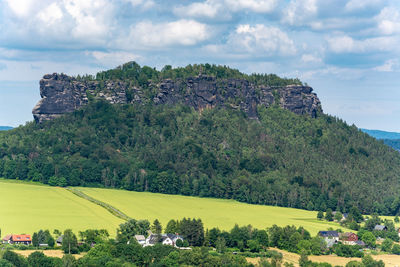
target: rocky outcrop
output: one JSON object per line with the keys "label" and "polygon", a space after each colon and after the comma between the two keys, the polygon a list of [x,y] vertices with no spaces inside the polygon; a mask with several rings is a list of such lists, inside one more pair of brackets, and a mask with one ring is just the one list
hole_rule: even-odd
{"label": "rocky outcrop", "polygon": [[46,74],[40,82],[40,94],[42,98],[32,111],[34,118],[39,123],[59,116],[65,113],[71,112],[87,104],[90,98],[102,98],[114,104],[142,103],[167,104],[173,105],[179,103],[185,104],[200,110],[219,106],[243,110],[250,118],[257,118],[257,105],[269,106],[275,103],[297,114],[307,114],[313,117],[317,116],[318,112],[322,112],[321,104],[316,94],[312,92],[312,88],[307,86],[293,85],[282,87],[271,87],[263,85],[256,85],[246,80],[238,79],[218,79],[214,77],[201,75],[183,80],[179,79],[175,81],[168,79],[156,84],[150,83],[146,89],[133,86],[127,81],[81,81],[63,74]]}

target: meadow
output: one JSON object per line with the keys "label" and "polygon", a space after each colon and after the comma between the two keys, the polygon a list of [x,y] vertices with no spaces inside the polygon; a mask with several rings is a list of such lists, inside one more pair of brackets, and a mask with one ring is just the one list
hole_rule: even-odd
{"label": "meadow", "polygon": [[[316,212],[289,208],[248,204],[230,200],[194,197],[143,192],[123,191],[125,190],[77,187],[78,190],[91,197],[113,206],[132,218],[139,219],[146,219],[152,222],[157,217],[164,227],[170,219],[180,219],[184,217],[201,218],[206,228],[218,227],[223,230],[230,230],[235,224],[244,225],[250,224],[257,228],[264,229],[275,224],[281,226],[290,225],[303,226],[314,235],[319,231],[332,227],[336,229],[341,227],[336,223],[316,220]],[[118,226],[124,221],[116,217],[104,208],[74,194],[64,188],[47,186],[39,184],[0,179],[0,228],[3,236],[10,233],[32,233],[41,229],[48,229],[52,231],[56,229],[63,230],[70,228],[76,232],[88,229],[107,229],[113,237]]]}
{"label": "meadow", "polygon": [[194,197],[143,192],[137,192],[111,189],[89,188],[76,188],[80,191],[94,198],[107,203],[115,207],[129,216],[136,219],[147,219],[152,222],[157,217],[164,227],[170,219],[181,219],[184,217],[201,218],[206,228],[218,227],[223,230],[230,230],[236,223],[240,225],[246,225],[250,224],[255,227],[261,229],[275,225],[283,226],[290,225],[303,226],[314,236],[318,231],[333,227],[334,229],[341,228],[337,223],[316,220],[317,212],[297,209],[241,203],[233,200]]}
{"label": "meadow", "polygon": [[48,229],[52,231],[55,229],[63,230],[70,228],[76,232],[88,229],[106,229],[114,236],[117,226],[124,221],[112,215],[107,210],[88,201],[76,196],[65,189],[41,185],[0,180],[0,227],[2,236],[13,233],[14,234],[26,233],[30,234],[41,229]]}

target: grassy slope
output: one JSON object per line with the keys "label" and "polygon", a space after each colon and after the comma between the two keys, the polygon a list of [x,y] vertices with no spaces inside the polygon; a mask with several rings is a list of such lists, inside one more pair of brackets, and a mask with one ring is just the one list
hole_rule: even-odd
{"label": "grassy slope", "polygon": [[67,228],[72,228],[75,232],[91,228],[103,228],[108,230],[114,236],[116,228],[122,221],[112,215],[104,209],[90,202],[80,198],[62,188],[53,187],[24,183],[16,183],[0,180],[0,226],[3,236],[10,233],[32,233],[41,229],[56,229],[63,230]]}
{"label": "grassy slope", "polygon": [[111,189],[87,188],[77,188],[92,197],[107,203],[117,208],[132,218],[153,220],[158,218],[164,227],[170,219],[180,219],[184,217],[201,218],[204,223],[206,228],[217,227],[226,230],[230,230],[235,224],[244,225],[250,224],[257,228],[262,229],[276,224],[281,226],[290,225],[303,226],[314,235],[320,230],[326,229],[329,227],[339,228],[337,223],[329,223],[325,221],[320,221],[316,219],[316,212],[297,209],[278,207],[246,204],[231,200],[191,197],[176,195],[169,195],[154,193],[126,191]]}

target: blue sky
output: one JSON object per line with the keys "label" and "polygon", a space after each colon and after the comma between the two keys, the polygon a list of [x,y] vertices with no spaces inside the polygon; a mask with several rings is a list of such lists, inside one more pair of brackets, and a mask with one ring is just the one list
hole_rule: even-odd
{"label": "blue sky", "polygon": [[73,75],[86,73],[93,74],[100,70],[112,68],[133,59],[140,64],[160,68],[165,65],[182,66],[192,63],[211,63],[228,65],[247,73],[275,73],[281,76],[297,77],[312,86],[320,98],[325,112],[342,118],[348,122],[364,128],[400,131],[400,1],[388,0],[202,0],[195,1],[139,0],[40,0],[0,0],[0,125],[16,126],[32,120],[31,110],[39,98],[39,80],[45,73],[62,72]]}

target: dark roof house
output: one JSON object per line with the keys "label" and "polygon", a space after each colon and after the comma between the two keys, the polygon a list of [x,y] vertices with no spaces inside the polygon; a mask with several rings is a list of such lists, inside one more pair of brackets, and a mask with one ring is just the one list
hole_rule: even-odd
{"label": "dark roof house", "polygon": [[319,236],[327,238],[327,237],[338,238],[339,238],[339,235],[337,231],[320,231],[318,234]]}
{"label": "dark roof house", "polygon": [[387,228],[385,225],[376,225],[374,228],[374,230],[379,231],[384,231],[385,230],[386,232]]}

